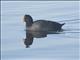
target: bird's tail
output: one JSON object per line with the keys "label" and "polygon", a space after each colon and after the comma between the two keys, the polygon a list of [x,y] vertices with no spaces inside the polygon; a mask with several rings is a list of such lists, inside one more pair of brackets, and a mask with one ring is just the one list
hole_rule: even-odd
{"label": "bird's tail", "polygon": [[62,26],[66,24],[64,23],[62,24],[60,25]]}

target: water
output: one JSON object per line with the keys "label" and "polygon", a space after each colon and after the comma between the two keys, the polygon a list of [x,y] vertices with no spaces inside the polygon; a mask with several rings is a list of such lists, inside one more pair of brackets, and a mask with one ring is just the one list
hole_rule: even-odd
{"label": "water", "polygon": [[[79,18],[79,3],[78,1],[72,2],[74,1],[10,1],[12,2],[8,1],[2,1],[1,4],[1,59],[4,60],[78,60],[79,58],[79,36],[80,30],[79,23],[80,25],[80,20],[78,20]],[[34,42],[33,43],[30,47],[31,48],[25,48],[25,46],[23,42],[23,40],[25,37],[25,27],[23,21],[23,17],[25,14],[29,14],[33,17],[34,21],[40,19],[44,19],[53,21],[57,21],[57,22],[61,23],[65,22],[66,23],[63,27],[64,31],[59,34],[50,34],[46,36],[48,37],[42,38],[34,38]],[[72,21],[69,20],[74,20]]]}

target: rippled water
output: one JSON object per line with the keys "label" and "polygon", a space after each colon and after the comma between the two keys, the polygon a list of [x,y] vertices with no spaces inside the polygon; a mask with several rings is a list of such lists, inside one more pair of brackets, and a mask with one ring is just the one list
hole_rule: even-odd
{"label": "rippled water", "polygon": [[[11,1],[12,2],[8,1],[5,1],[1,2],[1,59],[4,60],[28,60],[26,59],[31,60],[78,60],[79,58],[79,36],[80,30],[79,23],[80,25],[79,12],[80,14],[79,9],[79,3],[78,1],[72,2],[74,1],[64,1],[66,2],[62,1],[13,1],[15,2]],[[34,42],[33,43],[30,47],[31,48],[25,48],[25,46],[23,42],[23,40],[25,37],[25,27],[23,21],[23,17],[25,14],[29,14],[33,17],[34,21],[38,20],[39,19],[44,19],[53,21],[57,21],[57,22],[61,23],[65,22],[66,23],[63,27],[64,31],[59,34],[51,34],[44,38],[34,38]]]}

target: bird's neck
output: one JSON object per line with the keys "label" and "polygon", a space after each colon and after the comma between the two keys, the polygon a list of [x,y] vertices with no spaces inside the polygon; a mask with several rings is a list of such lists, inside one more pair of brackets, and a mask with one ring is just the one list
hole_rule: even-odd
{"label": "bird's neck", "polygon": [[32,26],[33,22],[33,20],[29,20],[24,23],[26,23],[26,27],[28,27]]}

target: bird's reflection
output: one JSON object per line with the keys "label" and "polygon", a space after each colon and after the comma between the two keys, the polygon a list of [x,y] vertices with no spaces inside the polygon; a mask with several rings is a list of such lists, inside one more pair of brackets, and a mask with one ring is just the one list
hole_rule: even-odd
{"label": "bird's reflection", "polygon": [[26,33],[26,38],[24,39],[24,43],[26,46],[27,49],[30,45],[32,45],[34,37],[37,38],[47,37],[47,34],[52,34],[58,32],[56,31],[60,32],[62,29],[62,27],[65,23],[60,24],[60,23],[52,21],[42,20],[33,21],[33,18],[29,15],[24,15],[24,19],[25,25],[27,29],[25,30],[27,30]]}
{"label": "bird's reflection", "polygon": [[57,33],[52,32],[48,32],[40,31],[26,31],[26,36],[24,40],[24,43],[27,49],[28,47],[29,49],[30,45],[32,45],[34,37],[35,38],[42,38],[47,37],[48,34],[59,34],[56,32]]}
{"label": "bird's reflection", "polygon": [[31,44],[32,46],[33,40],[33,35],[30,33],[26,31],[26,38],[24,39],[24,43],[26,46],[27,49]]}

